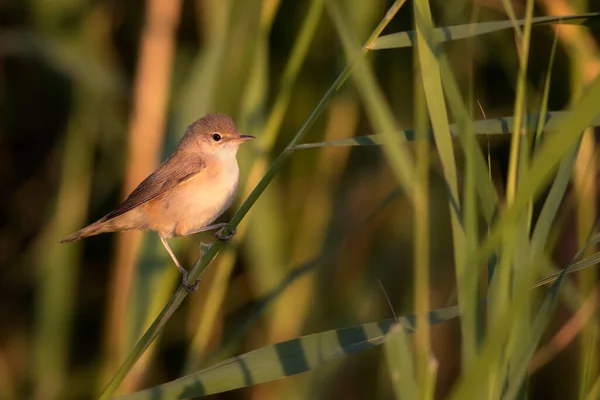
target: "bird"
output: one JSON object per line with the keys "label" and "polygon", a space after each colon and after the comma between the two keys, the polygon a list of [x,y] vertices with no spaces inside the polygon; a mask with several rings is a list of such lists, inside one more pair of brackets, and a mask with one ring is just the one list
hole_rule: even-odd
{"label": "bird", "polygon": [[120,205],[97,221],[62,239],[61,243],[70,242],[102,233],[131,230],[147,230],[156,232],[160,240],[181,274],[182,286],[191,291],[196,290],[198,282],[192,284],[188,283],[188,272],[180,263],[168,243],[168,239],[179,236],[186,236],[205,231],[220,229],[215,235],[222,240],[229,240],[236,232],[232,228],[229,235],[223,234],[227,223],[210,224],[231,206],[238,187],[239,171],[236,155],[241,144],[253,140],[254,136],[241,134],[237,129],[231,117],[222,113],[212,113],[201,118],[189,125],[173,153],[150,175],[138,185]]}

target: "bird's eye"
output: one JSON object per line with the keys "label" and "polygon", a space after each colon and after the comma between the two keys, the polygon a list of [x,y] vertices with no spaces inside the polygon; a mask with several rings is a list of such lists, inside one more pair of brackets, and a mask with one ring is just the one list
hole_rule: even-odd
{"label": "bird's eye", "polygon": [[219,141],[221,140],[221,135],[217,133],[213,133],[212,137],[214,141],[218,142]]}

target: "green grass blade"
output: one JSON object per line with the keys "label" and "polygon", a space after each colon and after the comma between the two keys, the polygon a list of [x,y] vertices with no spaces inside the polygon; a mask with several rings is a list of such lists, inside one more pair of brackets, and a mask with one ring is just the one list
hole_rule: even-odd
{"label": "green grass blade", "polygon": [[385,344],[385,350],[387,363],[394,392],[397,399],[417,399],[421,398],[419,388],[415,376],[413,355],[407,332],[398,325],[394,325],[387,334],[388,338]]}
{"label": "green grass blade", "polygon": [[[430,308],[429,304],[430,288],[430,220],[429,206],[430,200],[430,185],[429,170],[430,146],[428,140],[417,140],[415,148],[415,187],[413,205],[414,217],[413,238],[414,260],[413,264],[414,274],[414,306],[419,329],[415,336],[416,379],[417,385],[420,389],[420,398],[432,399],[434,394],[435,382],[428,368],[430,362],[434,357],[431,347],[431,336],[429,328],[426,324],[426,311]],[[414,117],[417,139],[425,139],[427,135],[426,131],[428,112],[432,113],[431,106],[440,105],[431,98],[433,88],[415,78],[414,89]],[[415,22],[419,44],[414,49],[414,60],[416,68],[422,67],[420,75],[425,78],[427,66],[421,66],[423,59],[430,65],[436,61],[429,58],[430,54],[424,55],[429,50],[423,37],[423,24]],[[427,0],[415,3],[414,12],[416,16],[420,8],[428,8]],[[437,133],[436,139],[441,135]]]}
{"label": "green grass blade", "polygon": [[[455,204],[459,205],[458,186],[454,151],[443,90],[439,64],[435,53],[440,51],[438,44],[435,40],[431,40],[431,33],[433,29],[433,24],[428,0],[422,0],[415,3],[414,12],[419,63],[424,92],[436,146],[440,156],[446,181],[448,185]],[[455,241],[455,251],[462,251],[463,245],[460,238],[456,236],[459,232],[454,229],[457,220],[453,219],[453,236]],[[456,219],[456,215],[451,208],[452,215]],[[457,260],[463,258],[459,255]]]}
{"label": "green grass blade", "polygon": [[[471,285],[467,291],[465,285],[469,280],[466,261],[466,239],[462,224],[462,209],[458,189],[458,183],[453,143],[449,127],[448,116],[442,82],[440,64],[437,58],[441,52],[440,43],[435,38],[432,18],[428,0],[423,0],[415,3],[414,15],[419,65],[428,109],[437,150],[441,160],[445,179],[449,189],[449,205],[451,220],[454,262],[456,270],[459,304],[468,307],[465,318],[461,319],[464,362],[468,364],[475,352],[476,340],[476,328],[474,310],[468,306],[474,302],[474,289]],[[428,296],[428,291],[422,295]],[[448,68],[447,73],[452,73]]]}
{"label": "green grass blade", "polygon": [[566,268],[558,277],[552,287],[546,294],[541,304],[531,327],[530,336],[527,338],[520,337],[519,340],[527,340],[527,345],[520,347],[525,349],[525,351],[517,352],[516,357],[512,357],[511,371],[508,378],[508,386],[502,398],[507,400],[517,398],[517,394],[521,389],[522,382],[526,376],[527,371],[531,358],[536,350],[541,337],[550,321],[557,304],[558,293],[563,279],[566,273]]}
{"label": "green grass blade", "polygon": [[489,175],[488,176],[489,167],[478,146],[473,146],[468,142],[473,140],[474,128],[470,122],[472,117],[465,106],[458,84],[450,72],[450,65],[446,57],[442,54],[441,61],[442,65],[441,69],[445,92],[449,100],[449,105],[452,113],[457,122],[457,128],[456,133],[460,138],[463,148],[474,150],[465,154],[472,158],[470,162],[474,164],[476,186],[480,199],[480,203],[483,213],[483,217],[488,225],[492,223],[493,218],[495,218],[498,207],[498,195]]}
{"label": "green grass blade", "polygon": [[[128,395],[118,397],[123,400],[135,400],[161,398],[188,398],[213,394],[250,386],[294,375],[311,370],[325,363],[346,355],[358,352],[383,343],[388,339],[386,335],[393,326],[401,326],[405,332],[413,332],[415,328],[415,315],[393,319],[389,319],[353,327],[328,331],[301,337],[261,348],[227,360],[206,369],[159,386]],[[460,315],[457,306],[432,311],[428,314],[429,322],[432,325],[447,321]]]}
{"label": "green grass blade", "polygon": [[[509,20],[492,22],[486,22],[475,24],[470,24],[442,27],[435,29],[433,35],[434,40],[438,42],[444,42],[468,38],[498,31],[512,29],[516,26],[525,26],[526,22],[524,18],[513,22]],[[570,16],[556,17],[537,17],[532,19],[532,25],[563,24],[590,26],[594,26],[600,23],[600,12],[595,12]],[[381,36],[368,48],[372,50],[390,49],[397,48],[410,47],[414,45],[415,31],[407,31]]]}
{"label": "green grass blade", "polygon": [[[500,261],[492,277],[489,287],[488,326],[493,327],[497,322],[497,317],[513,307],[511,303],[513,293],[523,281],[533,281],[535,263],[528,263],[529,243],[529,217],[533,198],[530,198],[517,219],[503,230],[501,247],[498,252]],[[506,187],[506,206],[510,207],[514,201],[517,190],[522,182],[522,171],[529,167],[529,141],[522,131],[523,117],[526,111],[526,81],[530,51],[533,9],[533,0],[527,0],[526,5],[524,30],[522,34],[516,28],[519,65],[516,82],[516,90],[514,108],[514,119],[511,138]],[[493,376],[490,386],[492,394],[499,395],[501,387],[505,385],[513,367],[513,358],[524,351],[522,347],[523,341],[518,338],[530,336],[530,323],[531,297],[525,296],[522,305],[514,311],[512,332],[506,337],[505,351],[493,361],[490,372]]]}

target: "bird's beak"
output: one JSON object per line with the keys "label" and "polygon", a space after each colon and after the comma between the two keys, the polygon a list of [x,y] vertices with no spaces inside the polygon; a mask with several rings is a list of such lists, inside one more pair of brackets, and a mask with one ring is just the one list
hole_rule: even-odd
{"label": "bird's beak", "polygon": [[241,142],[245,142],[250,141],[255,139],[255,137],[250,135],[246,135],[240,134],[238,138],[236,138],[236,141]]}

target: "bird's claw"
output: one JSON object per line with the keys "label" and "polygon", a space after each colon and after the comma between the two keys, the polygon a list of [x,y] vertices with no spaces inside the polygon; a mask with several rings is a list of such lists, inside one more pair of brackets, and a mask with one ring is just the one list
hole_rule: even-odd
{"label": "bird's claw", "polygon": [[182,281],[182,286],[189,292],[195,292],[198,288],[199,279],[194,282],[194,284],[190,284]]}
{"label": "bird's claw", "polygon": [[186,270],[186,273],[182,273],[182,280],[181,285],[189,292],[193,292],[197,290],[198,286],[199,280],[197,280],[192,284],[191,285],[188,281],[188,273]]}
{"label": "bird's claw", "polygon": [[[226,225],[227,226],[225,226],[215,233],[215,235],[218,239],[227,241],[232,239],[235,234],[236,234],[237,230],[237,229],[230,227]],[[225,229],[228,229],[231,233],[227,235],[223,233]]]}

